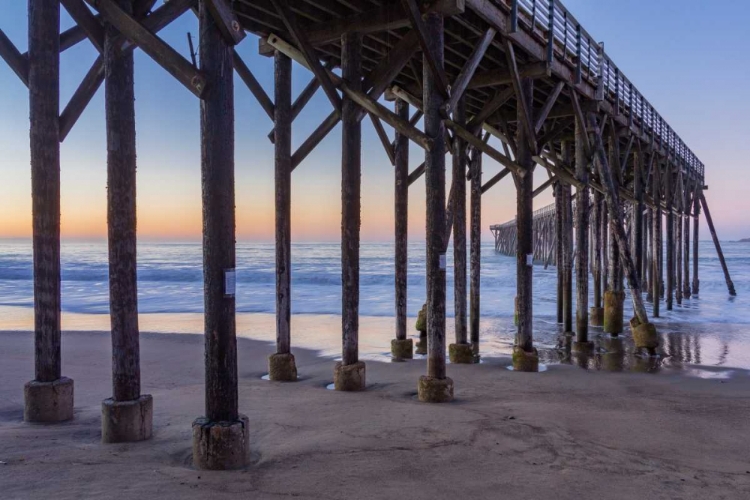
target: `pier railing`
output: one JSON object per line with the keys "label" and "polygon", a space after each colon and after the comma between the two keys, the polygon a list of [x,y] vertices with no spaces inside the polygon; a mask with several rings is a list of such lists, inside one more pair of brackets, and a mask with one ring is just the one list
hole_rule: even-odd
{"label": "pier railing", "polygon": [[598,97],[614,102],[615,112],[627,114],[631,125],[638,124],[642,130],[666,145],[675,157],[680,159],[687,173],[695,174],[700,180],[704,179],[704,165],[656,110],[606,54],[603,45],[595,41],[559,0],[498,0],[511,10],[511,31],[515,31],[521,26],[534,35],[547,41],[547,59],[550,63],[555,55],[575,66],[578,82],[585,78],[598,87]]}

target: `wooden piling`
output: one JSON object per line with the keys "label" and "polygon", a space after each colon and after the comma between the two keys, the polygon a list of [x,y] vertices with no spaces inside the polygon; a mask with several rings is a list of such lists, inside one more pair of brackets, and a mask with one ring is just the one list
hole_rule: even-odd
{"label": "wooden piling", "polygon": [[[690,221],[691,221],[689,205],[690,206],[689,200],[685,207],[685,211],[683,217],[683,295],[684,298],[691,298],[690,273]],[[691,199],[688,195],[687,200]]]}
{"label": "wooden piling", "polygon": [[678,305],[682,305],[682,249],[683,245],[682,240],[682,220],[681,207],[680,210],[675,216],[675,300]]}
{"label": "wooden piling", "polygon": [[665,170],[666,225],[666,285],[665,292],[666,310],[673,310],[674,277],[675,265],[674,266],[675,237],[673,203],[674,182],[672,178],[672,166],[669,160],[668,161]]}
{"label": "wooden piling", "polygon": [[30,158],[31,163],[34,290],[35,356],[35,380],[41,382],[52,382],[61,378],[61,340],[60,323],[61,319],[60,262],[60,153],[58,120],[59,110],[59,42],[60,8],[58,3],[45,0],[29,0],[28,6],[29,20],[29,73]]}
{"label": "wooden piling", "polygon": [[589,192],[587,187],[589,178],[587,144],[589,139],[586,134],[585,123],[581,123],[580,119],[576,117],[575,128],[575,169],[576,179],[585,187],[577,189],[576,212],[576,245],[579,250],[576,254],[576,340],[580,343],[587,343],[589,322],[588,315],[588,293],[589,275],[588,252],[580,249],[588,249],[589,219]]}
{"label": "wooden piling", "polygon": [[644,285],[645,275],[643,262],[644,260],[643,255],[645,246],[643,225],[644,221],[644,210],[645,206],[644,202],[643,169],[643,155],[639,152],[634,152],[634,158],[633,187],[636,201],[633,207],[633,212],[632,219],[633,225],[632,236],[633,246],[632,250],[641,290],[644,290]]}
{"label": "wooden piling", "polygon": [[[424,124],[425,134],[434,141],[432,149],[425,151],[425,168],[427,231],[427,321],[428,343],[428,376],[437,379],[446,378],[445,361],[445,300],[446,262],[444,242],[445,224],[445,129],[439,112],[445,100],[427,60],[429,56],[425,55],[423,78],[424,92]],[[443,66],[443,18],[435,14],[427,14],[425,22],[429,37],[427,41],[433,57],[439,66]]]}
{"label": "wooden piling", "polygon": [[[140,398],[140,380],[136,245],[136,138],[133,51],[121,51],[121,38],[118,30],[107,23],[105,27],[104,57],[105,75],[105,104],[107,147],[107,206],[110,310],[112,350],[113,396],[115,401],[132,401]],[[126,12],[132,14],[133,0],[119,0],[118,4]]]}
{"label": "wooden piling", "polygon": [[[593,250],[591,253],[592,260],[593,288],[593,306],[598,312],[602,307],[602,225],[601,221],[603,202],[603,196],[599,191],[595,191],[593,199],[591,225],[591,234],[593,241]],[[593,326],[601,326],[601,314],[596,318],[592,317]]]}
{"label": "wooden piling", "polygon": [[[573,330],[572,324],[573,320],[572,308],[573,306],[573,293],[572,289],[573,283],[573,225],[572,200],[571,185],[562,181],[560,184],[562,192],[562,206],[564,214],[561,234],[558,238],[562,239],[562,261],[558,261],[557,265],[563,269],[563,332],[572,334]],[[563,161],[567,169],[570,168],[574,161],[574,145],[569,142],[564,142],[562,146],[563,156]]]}
{"label": "wooden piling", "polygon": [[290,354],[291,320],[291,175],[292,103],[292,66],[291,59],[279,51],[275,51],[274,58],[274,161],[275,198],[276,283],[276,354]]}
{"label": "wooden piling", "polygon": [[[345,93],[342,103],[342,227],[341,254],[342,276],[342,340],[343,344],[342,361],[344,367],[358,362],[359,292],[359,253],[361,214],[361,123],[358,119],[360,108]],[[361,49],[362,45],[361,33],[349,32],[342,35],[342,76],[348,87],[356,91],[361,91],[362,65]]]}
{"label": "wooden piling", "polygon": [[[395,286],[396,324],[396,339],[404,341],[407,337],[407,282],[408,260],[408,214],[409,140],[407,136],[396,132],[394,146],[395,170]],[[409,105],[405,100],[397,99],[395,103],[395,112],[401,119],[409,120]]]}
{"label": "wooden piling", "polygon": [[[616,221],[611,213],[608,212],[608,251],[607,255],[608,267],[607,276],[608,280],[606,290],[618,293],[622,291],[622,268],[619,256],[619,243],[615,233],[617,232]],[[618,149],[613,143],[611,139],[608,149],[609,159],[609,165],[619,165],[619,160],[617,156]],[[618,175],[613,175],[612,178],[613,185],[615,190],[619,189]],[[620,333],[618,332],[609,332],[612,333]]]}
{"label": "wooden piling", "polygon": [[[453,239],[454,283],[455,339],[457,344],[468,344],[467,323],[467,276],[466,253],[466,173],[467,157],[465,142],[456,136],[454,140],[452,181],[453,196]],[[466,121],[465,110],[465,102],[462,97],[456,104],[453,114],[453,121],[463,127]]]}
{"label": "wooden piling", "polygon": [[704,211],[707,225],[711,234],[724,275],[729,294],[732,296],[736,296],[735,288],[730,276],[724,256],[713,222],[705,197],[701,190],[700,198],[700,202]]}
{"label": "wooden piling", "polygon": [[699,231],[700,209],[700,197],[702,193],[700,191],[696,191],[693,202],[694,206],[693,227],[693,266],[692,289],[692,295],[699,295],[699,276],[698,272],[699,254]]}
{"label": "wooden piling", "polygon": [[658,171],[659,165],[654,165],[657,170],[654,174],[653,187],[653,198],[655,202],[655,209],[652,209],[652,270],[651,277],[653,308],[653,316],[658,318],[660,315],[661,262],[660,254],[661,250],[661,227],[662,217],[661,213],[660,176]]}
{"label": "wooden piling", "polygon": [[644,275],[645,279],[646,294],[647,292],[646,300],[652,302],[654,297],[653,293],[654,289],[653,280],[654,276],[653,243],[653,227],[654,211],[651,207],[646,210],[645,221],[645,232],[646,238],[644,239],[645,245],[645,257],[644,261],[645,269]]}
{"label": "wooden piling", "polygon": [[480,287],[481,281],[480,277],[481,263],[481,221],[482,155],[480,151],[475,151],[472,156],[471,167],[470,196],[470,311],[470,339],[475,357],[479,355],[480,300]]}
{"label": "wooden piling", "polygon": [[[517,191],[517,281],[518,325],[515,346],[527,353],[533,352],[533,309],[532,305],[533,297],[532,281],[533,275],[533,174],[534,162],[525,127],[519,125],[516,139],[517,153],[516,162],[526,171],[523,177],[514,174]],[[521,82],[521,91],[527,103],[533,102],[533,80],[524,77]],[[522,111],[523,107],[518,106],[518,122],[522,124],[525,117]]]}
{"label": "wooden piling", "polygon": [[205,342],[206,416],[210,422],[238,421],[238,394],[235,301],[235,220],[234,167],[234,100],[232,47],[228,45],[204,3],[200,3],[200,56],[201,68],[207,78],[207,90],[201,105],[201,136],[203,219],[203,242]]}
{"label": "wooden piling", "polygon": [[563,315],[564,273],[562,265],[563,259],[563,221],[564,217],[562,184],[559,181],[554,183],[555,215],[555,232],[556,236],[555,247],[555,254],[557,282],[557,302],[556,300],[557,322],[563,323]]}

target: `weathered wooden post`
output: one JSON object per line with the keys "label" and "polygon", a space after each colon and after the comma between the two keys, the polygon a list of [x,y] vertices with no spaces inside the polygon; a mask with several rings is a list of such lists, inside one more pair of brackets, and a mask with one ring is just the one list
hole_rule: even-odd
{"label": "weathered wooden post", "polygon": [[60,151],[58,118],[59,112],[59,43],[60,9],[59,3],[45,0],[28,0],[28,35],[29,47],[28,72],[30,127],[30,158],[31,162],[34,292],[34,312],[35,378],[24,386],[24,420],[28,422],[62,422],[73,418],[74,392],[73,380],[61,375],[61,345],[60,318],[61,314],[60,265]]}
{"label": "weathered wooden post", "polygon": [[654,278],[654,271],[653,234],[653,226],[652,222],[655,218],[653,209],[649,207],[646,211],[645,234],[646,238],[644,238],[646,257],[644,260],[645,270],[644,275],[646,278],[645,285],[647,294],[646,301],[653,302]]}
{"label": "weathered wooden post", "polygon": [[603,196],[599,191],[595,191],[593,199],[591,225],[591,233],[593,241],[593,252],[591,252],[593,263],[592,267],[593,281],[593,305],[590,310],[589,322],[591,326],[603,326],[604,311],[602,305],[602,263],[603,259],[602,254],[602,227],[601,218],[603,215]]}
{"label": "weathered wooden post", "polygon": [[[453,220],[454,295],[455,344],[449,344],[449,358],[451,363],[464,364],[470,364],[476,361],[471,344],[468,339],[467,322],[467,277],[466,254],[466,176],[467,154],[465,142],[457,135],[454,140],[454,145],[452,158]],[[453,121],[464,128],[466,121],[464,99],[460,98],[453,112]]]}
{"label": "weathered wooden post", "polygon": [[660,183],[659,165],[656,163],[655,168],[653,184],[653,196],[655,207],[652,211],[652,277],[651,283],[652,287],[653,309],[653,316],[657,318],[660,316],[661,266],[661,242],[662,236],[661,232],[662,226]]}
{"label": "weathered wooden post", "polygon": [[682,219],[682,206],[675,216],[675,269],[675,300],[678,305],[682,305],[682,245],[683,247],[682,238],[682,228],[683,224]]}
{"label": "weathered wooden post", "polygon": [[[520,125],[527,119],[523,110],[523,106],[519,105],[517,112],[519,125],[517,129],[517,162],[523,169],[524,176],[513,173],[517,191],[517,244],[516,251],[517,263],[517,313],[518,317],[517,332],[512,356],[514,370],[530,372],[538,371],[538,353],[533,344],[533,224],[533,172],[535,164],[526,127]],[[523,78],[521,82],[519,100],[523,99],[530,108],[533,102],[533,79]]]}
{"label": "weathered wooden post", "polygon": [[472,155],[470,189],[470,323],[470,339],[474,355],[478,360],[479,354],[480,301],[480,295],[481,237],[481,212],[482,158],[481,152],[475,150]]}
{"label": "weathered wooden post", "polygon": [[[589,275],[588,252],[580,250],[588,248],[589,223],[589,195],[588,182],[589,176],[588,149],[589,139],[586,132],[585,124],[577,117],[575,123],[575,169],[576,179],[584,186],[577,189],[576,212],[576,245],[579,250],[576,255],[576,341],[574,345],[579,350],[585,351],[592,346],[588,336],[589,319],[588,314],[588,293]],[[576,92],[572,88],[570,92]],[[601,209],[598,213],[601,217]]]}
{"label": "weathered wooden post", "polygon": [[[139,441],[148,439],[152,436],[153,396],[141,394],[137,284],[136,225],[136,141],[133,51],[120,52],[120,32],[108,23],[105,27],[104,51],[106,128],[107,140],[109,287],[112,348],[113,396],[102,402],[102,442],[109,443]],[[118,4],[126,13],[133,13],[133,0],[119,0]]]}
{"label": "weathered wooden post", "polygon": [[684,209],[683,224],[683,276],[683,298],[691,298],[690,273],[690,223],[691,219],[690,214],[690,196],[687,195]]}
{"label": "weathered wooden post", "polygon": [[[557,237],[562,239],[562,261],[558,261],[557,265],[563,269],[563,331],[567,334],[573,336],[573,330],[572,324],[573,320],[572,307],[573,301],[573,290],[572,292],[573,279],[572,275],[573,269],[573,223],[572,202],[571,185],[561,181],[560,185],[562,192],[562,206],[564,213],[562,228],[562,233]],[[567,141],[562,144],[563,160],[566,168],[570,168],[574,161],[574,144]]]}
{"label": "weathered wooden post", "polygon": [[730,276],[728,268],[720,244],[705,197],[701,190],[700,200],[706,219],[707,224],[712,237],[723,272],[728,291],[731,296],[736,296],[735,288]]}
{"label": "weathered wooden post", "polygon": [[445,127],[440,114],[445,98],[437,81],[437,76],[430,66],[430,57],[437,69],[442,71],[444,64],[444,41],[443,16],[433,12],[426,15],[424,20],[426,31],[427,45],[426,49],[429,53],[423,52],[423,84],[424,132],[432,141],[432,147],[425,151],[426,217],[427,334],[428,338],[428,352],[427,375],[420,377],[418,384],[418,399],[423,402],[447,402],[453,400],[454,390],[454,382],[446,376],[445,343],[446,262],[444,237],[446,225],[445,206]]}
{"label": "weathered wooden post", "polygon": [[269,356],[269,378],[274,381],[297,381],[297,372],[295,358],[291,351],[291,185],[292,163],[291,157],[292,123],[292,62],[288,56],[277,50],[274,54],[274,159],[275,201],[276,324],[276,352]]}
{"label": "weathered wooden post", "polygon": [[674,185],[673,187],[671,156],[670,156],[665,167],[666,228],[666,310],[673,310],[674,274],[675,267],[674,264],[674,239],[675,235],[674,224],[674,210],[673,203]]}
{"label": "weathered wooden post", "polygon": [[[602,295],[608,289],[609,283],[609,259],[611,242],[609,240],[610,230],[608,209],[605,198],[602,196],[602,204],[600,212],[601,233],[602,249],[601,281]],[[602,325],[603,323],[603,308],[602,310]]]}
{"label": "weathered wooden post", "polygon": [[555,252],[557,283],[557,295],[556,299],[557,323],[563,323],[563,304],[564,284],[563,286],[564,277],[562,265],[563,259],[563,241],[562,237],[564,212],[563,211],[563,199],[562,186],[561,182],[557,181],[553,185],[555,205],[555,232],[556,236],[555,245]]}
{"label": "weathered wooden post", "polygon": [[[391,352],[394,360],[413,359],[413,340],[407,337],[407,306],[408,234],[409,144],[409,138],[397,131],[395,135],[394,149],[395,169],[395,293],[396,319],[396,338],[391,341]],[[404,120],[409,120],[409,104],[405,101],[398,98],[395,102],[395,113]]]}
{"label": "weathered wooden post", "polygon": [[634,205],[632,218],[633,226],[632,235],[633,247],[632,251],[634,258],[640,284],[640,290],[644,289],[645,276],[643,263],[644,243],[644,232],[643,228],[644,218],[644,189],[642,177],[643,173],[643,156],[639,149],[634,154],[634,158],[633,187],[636,200]]}
{"label": "weathered wooden post", "polygon": [[605,191],[605,197],[612,220],[613,233],[619,252],[619,259],[624,269],[631,295],[634,313],[634,317],[630,320],[634,341],[636,348],[647,349],[652,355],[658,344],[658,338],[655,326],[649,322],[640,291],[635,267],[627,241],[626,233],[622,224],[623,219],[618,191],[615,187],[613,177],[602,140],[596,122],[595,116],[592,112],[589,116],[589,122],[594,132],[595,144],[593,149],[596,154],[597,164],[600,179]]}
{"label": "weathered wooden post", "polygon": [[[358,359],[359,291],[359,255],[361,212],[361,122],[358,118],[359,106],[345,94],[342,103],[342,233],[341,248],[342,270],[342,361],[336,363],[334,369],[334,388],[340,391],[360,391],[366,389],[366,364]],[[342,77],[351,90],[360,91],[362,86],[362,38],[359,32],[347,32],[341,37],[342,49]]]}
{"label": "weathered wooden post", "polygon": [[[622,283],[622,268],[619,253],[619,243],[615,233],[619,229],[615,226],[620,223],[615,219],[614,214],[610,213],[609,226],[608,264],[609,266],[607,288],[604,294],[604,308],[603,331],[615,336],[623,332],[623,308],[625,296]],[[611,137],[608,144],[609,165],[619,166],[618,149],[615,143],[617,137]],[[612,175],[612,181],[615,190],[619,189],[618,175]]]}
{"label": "weathered wooden post", "polygon": [[235,299],[235,206],[234,183],[234,100],[232,48],[222,35],[205,2],[200,2],[199,16],[200,38],[200,61],[207,85],[201,105],[201,154],[203,214],[203,250],[205,345],[205,397],[206,415],[195,420],[193,424],[193,461],[196,468],[217,470],[242,468],[247,464],[249,456],[249,419],[238,412],[238,389]]}
{"label": "weathered wooden post", "polygon": [[702,190],[696,190],[693,202],[694,206],[693,229],[693,267],[692,290],[693,295],[699,295],[699,276],[698,272],[699,254],[699,230],[700,208],[700,198],[702,194]]}

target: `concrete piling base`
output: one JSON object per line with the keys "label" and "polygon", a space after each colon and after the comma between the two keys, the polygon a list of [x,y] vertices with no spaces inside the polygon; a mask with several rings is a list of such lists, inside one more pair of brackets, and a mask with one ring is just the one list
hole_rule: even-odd
{"label": "concrete piling base", "polygon": [[645,323],[643,324],[638,324],[632,331],[634,341],[636,348],[644,348],[653,351],[659,346],[658,336],[655,325],[651,323]]}
{"label": "concrete piling base", "polygon": [[513,367],[514,371],[529,372],[538,372],[539,362],[538,352],[535,347],[532,352],[528,352],[517,346],[514,346],[512,356]]}
{"label": "concrete piling base", "polygon": [[604,309],[600,307],[591,307],[589,314],[589,321],[591,326],[602,326],[604,319]]}
{"label": "concrete piling base", "polygon": [[366,367],[364,362],[360,361],[349,365],[345,365],[341,362],[336,362],[334,369],[334,389],[338,391],[344,391],[349,392],[358,391],[362,391],[366,389]]}
{"label": "concrete piling base", "polygon": [[192,426],[193,436],[193,463],[196,468],[208,470],[232,470],[244,468],[249,462],[249,418],[244,415],[239,415],[238,421],[230,421],[214,422],[204,417],[199,418],[194,421]]}
{"label": "concrete piling base", "polygon": [[625,295],[623,291],[606,291],[604,294],[604,309],[603,328],[604,332],[616,335],[623,332],[623,311]]}
{"label": "concrete piling base", "polygon": [[449,359],[451,363],[460,364],[472,364],[478,362],[471,344],[449,344]]}
{"label": "concrete piling base", "polygon": [[290,382],[296,381],[298,377],[294,354],[289,353],[275,353],[269,356],[269,379],[273,381]]}
{"label": "concrete piling base", "polygon": [[24,421],[31,423],[53,423],[71,420],[74,414],[74,383],[72,379],[66,377],[50,382],[41,382],[33,380],[24,385]]}
{"label": "concrete piling base", "polygon": [[115,401],[112,397],[102,401],[102,443],[136,442],[147,440],[152,437],[153,405],[153,399],[151,395],[142,395],[138,399],[130,401]]}
{"label": "concrete piling base", "polygon": [[418,399],[420,402],[433,403],[441,403],[453,401],[454,396],[454,384],[452,379],[448,378],[440,379],[428,376],[420,376],[418,383]]}
{"label": "concrete piling base", "polygon": [[409,339],[391,339],[391,352],[393,360],[402,360],[413,359],[413,355],[414,347],[413,339],[407,338]]}
{"label": "concrete piling base", "polygon": [[416,349],[415,353],[421,355],[427,355],[427,336],[426,332],[420,332],[420,337],[416,345]]}

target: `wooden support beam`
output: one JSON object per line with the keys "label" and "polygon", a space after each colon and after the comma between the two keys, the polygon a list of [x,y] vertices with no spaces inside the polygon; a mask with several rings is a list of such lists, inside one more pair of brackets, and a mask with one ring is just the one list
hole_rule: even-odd
{"label": "wooden support beam", "polygon": [[60,153],[58,120],[59,98],[59,40],[60,4],[46,0],[29,0],[29,67],[28,78],[29,90],[30,144],[33,250],[34,306],[34,338],[35,380],[39,382],[52,382],[61,379],[61,356],[60,213]]}
{"label": "wooden support beam", "polygon": [[488,144],[487,144],[464,128],[450,120],[446,119],[443,121],[447,127],[453,130],[456,135],[466,141],[469,145],[486,154],[491,158],[501,164],[520,177],[524,177],[527,173],[521,166],[498,151]]}
{"label": "wooden support beam", "polygon": [[469,313],[469,334],[474,356],[479,357],[480,325],[481,245],[481,208],[482,186],[482,153],[473,150],[470,165],[470,268]]}
{"label": "wooden support beam", "polygon": [[488,180],[485,184],[481,186],[481,194],[484,194],[486,192],[505,177],[512,172],[509,168],[505,168],[497,174]]}
{"label": "wooden support beam", "polygon": [[549,114],[557,100],[564,86],[564,82],[559,82],[555,87],[540,110],[536,118],[534,129],[535,134],[538,134],[542,128]]}
{"label": "wooden support beam", "polygon": [[[558,178],[556,176],[552,176],[546,181],[535,189],[532,193],[532,198],[536,197],[543,192],[550,186],[554,183],[558,182]],[[557,198],[557,195],[554,196]]]}
{"label": "wooden support beam", "polygon": [[699,231],[700,209],[700,202],[701,192],[699,187],[697,187],[693,198],[694,209],[693,224],[693,265],[692,288],[692,295],[699,295],[699,276],[698,272],[699,268]]}
{"label": "wooden support beam", "polygon": [[[110,315],[112,346],[112,364],[113,398],[118,402],[138,400],[141,396],[138,312],[136,234],[136,139],[135,110],[134,69],[133,53],[120,54],[119,31],[111,25],[107,25],[106,31],[100,33],[104,65],[107,75],[105,86],[105,108],[107,139],[107,205]],[[99,24],[84,4],[78,1],[63,0],[70,13],[79,9],[86,11],[92,23]],[[121,2],[123,9],[132,15],[133,2]],[[86,14],[78,13],[73,18],[85,18]],[[114,421],[108,425],[118,426],[119,422]],[[103,439],[107,440],[109,436],[103,433]]]}
{"label": "wooden support beam", "polygon": [[675,234],[674,229],[674,222],[673,205],[674,193],[673,178],[671,162],[668,161],[666,165],[665,180],[666,221],[666,286],[665,290],[666,296],[666,310],[673,310],[674,278],[675,267],[674,256],[674,238]]}
{"label": "wooden support beam", "polygon": [[315,50],[308,42],[304,31],[298,26],[296,17],[292,12],[287,0],[272,0],[272,1],[297,47],[303,54],[307,62],[308,66],[318,79],[334,109],[335,112],[341,112],[341,100],[328,73],[322,65]]}
{"label": "wooden support beam", "polygon": [[410,173],[408,177],[408,185],[411,185],[423,175],[425,171],[425,163],[423,162]]}
{"label": "wooden support beam", "polygon": [[729,294],[732,296],[737,296],[735,288],[730,276],[729,272],[719,240],[712,219],[705,197],[701,190],[699,200],[705,214],[706,221],[714,243],[724,275]]}
{"label": "wooden support beam", "polygon": [[443,110],[446,114],[453,113],[459,100],[460,100],[480,63],[486,51],[494,39],[496,32],[493,28],[488,28],[474,47],[473,51],[465,63],[454,84],[451,88],[451,94],[449,99],[444,105]]}
{"label": "wooden support beam", "polygon": [[[395,223],[395,298],[396,320],[396,339],[403,341],[407,339],[407,294],[408,260],[408,188],[410,184],[409,179],[409,143],[407,137],[397,132],[394,143],[395,169],[394,215]],[[399,98],[395,103],[395,112],[402,119],[408,119],[409,113],[409,104]]]}
{"label": "wooden support beam", "polygon": [[[387,134],[379,118],[372,113],[368,113],[370,117],[372,124],[375,129],[378,136],[391,164],[395,166],[395,158],[394,147],[387,135]],[[401,117],[397,113],[397,116]]]}
{"label": "wooden support beam", "polygon": [[[291,193],[291,147],[292,135],[291,104],[292,82],[292,62],[290,58],[277,50],[274,56],[274,174],[275,200],[275,257],[276,289],[276,354],[289,354],[291,347]],[[287,378],[295,379],[286,372]]]}
{"label": "wooden support beam", "polygon": [[253,74],[248,66],[244,62],[236,51],[232,50],[232,55],[234,67],[236,72],[254,96],[271,120],[274,120],[275,114],[274,104]]}
{"label": "wooden support beam", "polygon": [[[498,86],[499,85],[510,85],[513,81],[513,76],[509,69],[500,68],[475,74],[468,85],[468,89],[475,89]],[[527,64],[518,68],[518,73],[521,78],[543,78],[550,77],[551,73],[546,62],[538,62]]]}
{"label": "wooden support beam", "polygon": [[100,19],[95,16],[85,4],[83,0],[59,0],[73,19],[82,29],[97,51],[101,54],[104,50],[104,28]]}
{"label": "wooden support beam", "polygon": [[347,33],[342,38],[342,76],[351,92],[345,92],[342,110],[342,190],[341,255],[342,277],[342,365],[347,366],[358,363],[359,301],[359,256],[361,213],[361,123],[357,118],[357,101],[353,99],[352,94],[363,95],[361,88],[362,39],[360,33]]}
{"label": "wooden support beam", "polygon": [[509,88],[502,91],[497,91],[491,100],[484,106],[482,108],[479,113],[470,120],[466,128],[472,133],[475,134],[480,130],[485,121],[513,97],[515,92],[513,88]]}
{"label": "wooden support beam", "polygon": [[233,46],[238,44],[247,36],[242,28],[231,6],[227,2],[227,0],[203,0],[206,4],[207,8],[214,19],[218,27],[228,44]]}
{"label": "wooden support beam", "polygon": [[[572,200],[571,185],[562,181],[559,188],[562,192],[562,207],[563,211],[562,224],[562,233],[558,237],[562,242],[562,262],[558,262],[557,265],[562,267],[563,283],[563,332],[573,335],[573,260],[574,256],[573,239],[574,224],[573,223]],[[562,143],[563,167],[566,168],[573,165],[574,161],[574,145],[569,142]]]}
{"label": "wooden support beam", "polygon": [[63,142],[105,79],[105,67],[103,58],[101,56],[97,58],[66,106],[59,118],[60,135],[59,140]]}
{"label": "wooden support beam", "polygon": [[512,84],[516,94],[518,112],[518,120],[525,131],[524,135],[529,144],[532,155],[537,152],[536,137],[532,122],[533,116],[531,106],[533,102],[533,95],[527,98],[522,91],[522,81],[519,73],[515,55],[515,50],[513,44],[509,39],[505,39],[505,46],[507,63],[512,76]]}
{"label": "wooden support beam", "polygon": [[[467,315],[467,294],[466,229],[466,187],[467,155],[465,144],[460,138],[456,137],[454,147],[455,152],[452,157],[452,184],[453,202],[451,207],[453,232],[454,290],[454,325],[456,344],[468,344]],[[457,123],[462,126],[466,124],[465,99],[459,99],[453,109],[453,116]]]}
{"label": "wooden support beam", "polygon": [[[443,71],[444,57],[443,53],[444,43],[443,18],[436,14],[427,14],[424,24],[418,14],[411,21],[421,26],[419,39],[422,39],[424,66],[435,65],[433,70],[424,72],[424,122],[425,134],[433,140],[433,147],[425,151],[426,221],[426,261],[427,305],[426,310],[428,345],[427,375],[429,379],[446,380],[445,310],[446,294],[446,260],[444,247],[445,213],[445,157],[446,151],[444,123],[439,113],[445,99],[446,81],[439,78]],[[412,0],[407,2],[412,9],[415,4]]]}
{"label": "wooden support beam", "polygon": [[[429,38],[426,25],[418,6],[415,0],[401,0],[401,3],[410,20],[412,26],[417,35],[423,54],[424,63],[429,67],[431,72],[434,77],[437,88],[444,98],[448,98],[450,85],[443,67],[438,56],[435,52],[434,45]],[[442,23],[442,17],[434,13],[431,15],[440,17]]]}
{"label": "wooden support beam", "polygon": [[[605,198],[610,216],[613,220],[611,226],[615,228],[614,235],[616,239],[622,265],[624,269],[631,294],[635,316],[640,324],[648,324],[648,318],[639,289],[639,284],[634,264],[631,255],[622,221],[621,207],[619,203],[619,195],[614,186],[613,179],[610,167],[601,137],[596,133],[594,133],[596,145],[598,172],[602,183],[605,187]],[[589,123],[595,132],[597,128],[593,114],[589,114]]]}
{"label": "wooden support beam", "polygon": [[28,79],[29,63],[28,59],[21,54],[4,32],[0,29],[0,56],[24,84],[28,87],[29,85]]}
{"label": "wooden support beam", "polygon": [[235,422],[239,420],[238,403],[237,353],[235,306],[235,253],[234,118],[233,65],[232,48],[225,40],[204,2],[201,2],[199,15],[200,31],[200,60],[202,72],[210,89],[201,105],[201,149],[204,268],[205,337],[206,417],[211,422]]}
{"label": "wooden support beam", "polygon": [[199,98],[203,95],[206,85],[206,77],[182,56],[150,31],[141,23],[126,13],[112,0],[85,0],[99,12],[105,21],[110,23],[116,28],[129,40],[140,48],[194,94]]}
{"label": "wooden support beam", "polygon": [[575,124],[575,176],[581,186],[576,193],[575,234],[577,250],[575,258],[576,262],[575,268],[576,278],[576,341],[582,346],[589,342],[588,330],[589,326],[589,294],[588,290],[589,282],[589,254],[587,250],[589,246],[589,226],[590,206],[588,184],[589,180],[588,143],[587,131],[584,123],[576,117]]}

